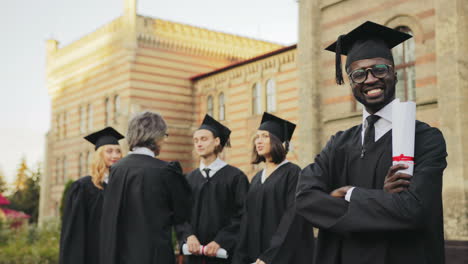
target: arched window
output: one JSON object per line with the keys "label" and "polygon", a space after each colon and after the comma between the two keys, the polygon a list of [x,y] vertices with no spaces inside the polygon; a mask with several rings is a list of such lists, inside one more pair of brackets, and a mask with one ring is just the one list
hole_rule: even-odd
{"label": "arched window", "polygon": [[105,112],[105,126],[109,126],[110,122],[111,107],[111,103],[109,98],[107,97],[106,97],[104,102]]}
{"label": "arched window", "polygon": [[266,106],[267,112],[275,112],[276,110],[276,85],[274,80],[273,79],[269,79],[266,83]]}
{"label": "arched window", "polygon": [[90,170],[92,156],[90,151],[88,151],[86,155],[85,165],[85,169],[84,174],[87,174]]}
{"label": "arched window", "polygon": [[[415,88],[415,45],[414,38],[411,38],[406,41],[392,49],[394,59],[395,67],[397,74],[398,81],[396,85],[396,92],[395,96],[402,101],[415,101],[416,97]],[[414,34],[409,27],[404,26],[400,26],[395,29],[397,30],[412,35]]]}
{"label": "arched window", "polygon": [[255,83],[252,88],[252,115],[261,114],[262,111],[261,106],[261,88],[259,83]]}
{"label": "arched window", "polygon": [[219,120],[225,120],[225,102],[224,93],[220,93],[218,98],[219,106]]}
{"label": "arched window", "polygon": [[82,134],[86,132],[86,110],[84,106],[80,106],[79,110],[80,118],[80,133]]}
{"label": "arched window", "polygon": [[78,178],[82,176],[83,174],[84,158],[83,152],[79,154],[78,167]]}
{"label": "arched window", "polygon": [[62,182],[65,183],[67,179],[67,161],[65,155],[62,160],[63,164],[62,162],[62,168],[63,172],[61,173],[63,173],[62,178]]}
{"label": "arched window", "polygon": [[57,184],[59,181],[60,175],[59,177],[60,173],[60,158],[58,158],[56,159],[55,170],[55,183]]}
{"label": "arched window", "polygon": [[120,97],[119,95],[115,95],[114,98],[114,123],[117,124],[120,112],[120,106],[121,102],[120,101]]}
{"label": "arched window", "polygon": [[207,101],[207,114],[211,116],[213,116],[213,112],[214,108],[213,103],[213,98],[212,96],[208,96]]}
{"label": "arched window", "polygon": [[87,129],[88,131],[92,131],[93,127],[93,109],[92,104],[88,104],[87,108],[88,112],[88,117],[87,115],[88,121],[88,125]]}

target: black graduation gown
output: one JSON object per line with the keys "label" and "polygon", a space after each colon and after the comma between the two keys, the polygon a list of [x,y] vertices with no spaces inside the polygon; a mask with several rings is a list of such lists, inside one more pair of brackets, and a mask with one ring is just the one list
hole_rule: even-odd
{"label": "black graduation gown", "polygon": [[60,246],[60,264],[92,264],[99,263],[99,232],[102,209],[103,197],[103,190],[99,189],[93,184],[91,176],[85,176],[75,181],[71,186],[68,192],[62,220],[62,224]]}
{"label": "black graduation gown", "polygon": [[191,222],[181,225],[176,228],[178,232],[181,245],[186,242],[187,237],[194,234],[203,246],[213,241],[219,244],[222,248],[226,249],[230,257],[228,260],[203,256],[186,256],[187,262],[191,264],[200,263],[209,264],[222,263],[224,264],[231,263],[231,259],[238,240],[240,224],[246,194],[249,187],[249,183],[245,174],[240,169],[227,165],[217,171],[208,181],[202,174],[198,168],[187,175],[187,179],[192,189],[193,201]]}
{"label": "black graduation gown", "polygon": [[238,248],[234,257],[233,263],[238,264],[249,264],[255,262],[258,257],[267,264],[274,263],[295,264],[310,263],[313,256],[314,239],[312,226],[306,222],[304,218],[295,213],[295,193],[300,170],[298,166],[290,162],[279,167],[261,184],[261,171],[256,174],[251,182],[244,209],[245,210],[241,225],[241,236]]}
{"label": "black graduation gown", "polygon": [[179,163],[169,163],[146,155],[136,154],[130,154],[112,166],[110,170],[109,182],[104,196],[103,213],[101,224],[101,264],[130,263],[140,263],[175,264],[175,258],[172,243],[172,225],[185,223],[189,219],[190,209],[190,187],[182,174]]}
{"label": "black graduation gown", "polygon": [[[383,191],[384,180],[388,170],[392,163],[392,136],[390,131],[380,138],[366,153],[361,160],[361,125],[351,128],[332,137],[326,146],[316,158],[314,163],[303,169],[299,182],[296,203],[298,212],[320,229],[318,237],[315,260],[317,264],[379,263],[384,264],[388,263],[409,264],[417,263],[434,264],[444,263],[443,213],[442,208],[442,175],[446,165],[446,149],[443,135],[437,128],[433,128],[424,123],[417,121],[415,139],[415,166],[409,189],[399,193],[390,194]],[[341,198],[335,198],[329,195],[331,191],[346,185],[356,186],[353,192],[349,203]]]}

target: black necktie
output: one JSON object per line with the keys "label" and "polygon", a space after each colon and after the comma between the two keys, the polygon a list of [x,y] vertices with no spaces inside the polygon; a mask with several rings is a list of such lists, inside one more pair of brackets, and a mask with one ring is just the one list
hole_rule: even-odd
{"label": "black necktie", "polygon": [[207,168],[204,168],[203,170],[205,173],[206,174],[206,178],[209,179],[210,177],[210,173],[211,169]]}
{"label": "black necktie", "polygon": [[375,142],[375,124],[380,118],[380,116],[375,115],[371,115],[366,118],[367,124],[367,126],[364,135],[364,140],[363,147],[361,155],[361,158],[363,158],[366,151],[366,148],[371,145]]}

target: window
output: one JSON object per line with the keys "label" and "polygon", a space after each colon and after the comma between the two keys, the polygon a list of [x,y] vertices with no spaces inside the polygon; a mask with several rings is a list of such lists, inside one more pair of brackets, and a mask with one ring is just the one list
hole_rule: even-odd
{"label": "window", "polygon": [[84,106],[80,106],[79,110],[80,120],[80,133],[82,134],[86,132],[86,110]]}
{"label": "window", "polygon": [[275,82],[273,79],[269,79],[266,83],[266,96],[267,104],[266,102],[267,112],[275,112],[276,110],[276,87]]}
{"label": "window", "polygon": [[82,176],[83,174],[84,158],[83,152],[79,154],[78,167],[78,178]]}
{"label": "window", "polygon": [[261,92],[261,88],[259,83],[255,83],[252,88],[252,115],[261,114]]}
{"label": "window", "polygon": [[108,97],[104,99],[106,100],[104,102],[105,112],[105,126],[109,126],[110,124],[111,105],[110,99]]}
{"label": "window", "polygon": [[86,167],[86,172],[87,174],[90,170],[91,172],[91,168],[92,160],[93,156],[89,150],[87,154]]}
{"label": "window", "polygon": [[114,113],[113,117],[114,119],[114,123],[117,124],[120,112],[120,97],[119,95],[115,95],[114,98]]}
{"label": "window", "polygon": [[88,104],[87,108],[88,116],[87,115],[88,120],[88,124],[87,131],[92,131],[93,127],[93,109],[91,104]]}
{"label": "window", "polygon": [[62,170],[63,176],[62,174],[63,179],[62,177],[62,182],[65,183],[67,179],[67,161],[65,155],[62,160],[63,164],[62,162],[62,168],[63,172]]}
{"label": "window", "polygon": [[[395,65],[395,69],[397,73],[398,81],[396,85],[396,92],[395,96],[402,101],[415,101],[416,97],[415,90],[415,45],[414,38],[412,38],[399,45],[392,49],[393,53],[394,61]],[[412,31],[408,27],[404,26],[398,26],[396,30],[407,33],[413,35]]]}
{"label": "window", "polygon": [[220,93],[219,96],[218,100],[219,104],[219,120],[225,120],[225,104],[224,93]]}
{"label": "window", "polygon": [[56,135],[57,139],[60,139],[61,127],[61,115],[59,114],[57,114],[55,123],[56,125]]}
{"label": "window", "polygon": [[57,184],[59,182],[60,166],[60,158],[58,158],[56,159],[55,170],[55,183]]}
{"label": "window", "polygon": [[213,98],[212,96],[208,96],[207,101],[207,114],[211,116],[213,116]]}
{"label": "window", "polygon": [[68,118],[68,114],[69,113],[65,112],[63,114],[63,138],[66,138],[67,134],[67,126]]}

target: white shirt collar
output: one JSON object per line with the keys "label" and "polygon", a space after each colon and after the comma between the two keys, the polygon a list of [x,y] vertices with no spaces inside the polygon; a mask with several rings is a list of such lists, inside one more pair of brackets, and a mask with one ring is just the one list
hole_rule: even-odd
{"label": "white shirt collar", "polygon": [[[387,121],[391,123],[392,121],[392,108],[393,104],[397,101],[399,101],[398,99],[394,99],[393,101],[389,103],[377,112],[374,114],[381,117],[381,119],[385,119]],[[365,108],[364,106],[363,109],[363,121],[362,121],[364,126],[367,126],[366,118],[370,115]]]}
{"label": "white shirt collar", "polygon": [[138,154],[150,156],[154,158],[155,156],[154,152],[148,148],[144,147],[135,147],[131,152],[130,150],[129,154]]}
{"label": "white shirt collar", "polygon": [[[270,174],[270,175],[276,170],[283,165],[289,162],[287,159],[286,159],[281,162],[281,163],[276,166]],[[261,181],[262,185],[265,182],[266,178],[266,168],[262,170]]]}
{"label": "white shirt collar", "polygon": [[[393,105],[395,102],[399,102],[399,99],[394,99],[393,101],[389,103],[377,112],[374,114],[382,117],[374,124],[375,130],[375,142],[379,139],[389,131],[392,129],[392,109]],[[362,128],[361,135],[361,143],[363,144],[365,130],[367,127],[367,122],[366,118],[371,115],[365,110],[367,109],[363,108]]]}
{"label": "white shirt collar", "polygon": [[208,168],[210,169],[209,176],[210,174],[210,178],[214,176],[216,172],[223,168],[223,167],[227,165],[228,164],[219,158],[217,158],[217,159],[207,166],[201,161],[200,162],[199,170],[206,179],[206,175],[207,176],[203,170],[203,169]]}
{"label": "white shirt collar", "polygon": [[107,172],[104,176],[103,182],[104,181],[107,185],[109,180],[109,175]]}

